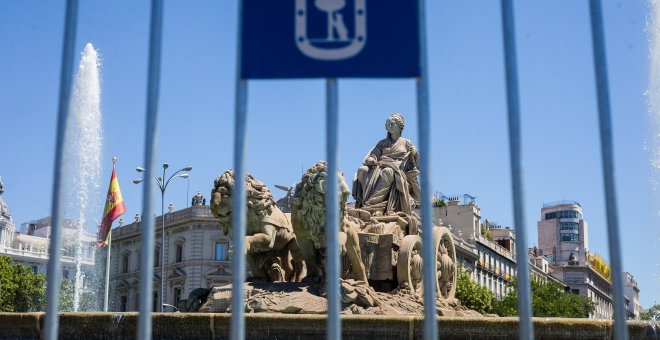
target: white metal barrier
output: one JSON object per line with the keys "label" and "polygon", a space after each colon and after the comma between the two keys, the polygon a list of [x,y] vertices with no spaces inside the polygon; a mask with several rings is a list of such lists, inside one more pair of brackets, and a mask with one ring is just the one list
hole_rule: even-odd
{"label": "white metal barrier", "polygon": [[[599,0],[590,0],[591,23],[597,91],[609,243],[613,274],[615,339],[627,339],[623,290],[622,258],[620,249],[612,145],[612,132],[601,4]],[[57,339],[59,330],[58,305],[63,216],[64,193],[62,171],[65,156],[63,148],[66,137],[66,124],[68,117],[76,28],[78,0],[67,0],[62,60],[52,203],[53,231],[49,252],[46,320],[44,338]],[[327,78],[326,83],[326,154],[329,171],[328,193],[335,193],[328,196],[327,232],[328,252],[328,308],[327,339],[341,339],[341,332],[339,282],[338,210],[339,200],[337,194],[338,85],[336,78]],[[527,244],[524,216],[519,104],[514,19],[512,0],[501,0],[503,34],[508,113],[509,137],[514,218],[518,240],[523,245]],[[145,178],[153,178],[155,165],[163,12],[163,0],[152,0],[151,12],[145,142]],[[234,162],[235,177],[245,178],[245,161],[247,125],[247,80],[241,78],[240,71],[242,0],[239,9],[235,111]],[[421,74],[417,79],[417,98],[420,150],[427,155],[431,154],[424,0],[418,0]],[[534,335],[532,321],[527,247],[517,254],[520,325],[520,339],[532,339]],[[150,339],[152,329],[150,303],[153,281],[153,271],[143,270],[140,275],[140,291],[138,333],[138,339]],[[233,195],[235,213],[232,218],[234,248],[243,250],[246,227],[246,191],[244,185],[236,185]],[[436,294],[434,285],[424,285],[424,339],[438,339],[435,305]],[[141,247],[141,268],[148,268],[154,259],[154,219],[151,213],[144,213]],[[232,264],[233,282],[232,305],[244,306],[245,256],[235,256]],[[232,310],[231,339],[245,339],[244,310],[236,306]],[[421,158],[421,197],[431,197],[430,180],[432,172],[428,155]],[[423,235],[432,235],[431,201],[422,199],[422,215]],[[152,181],[144,181],[143,212],[152,211]],[[423,275],[432,278],[436,274],[433,261],[424,261]],[[435,257],[432,247],[423,247],[423,258]]]}

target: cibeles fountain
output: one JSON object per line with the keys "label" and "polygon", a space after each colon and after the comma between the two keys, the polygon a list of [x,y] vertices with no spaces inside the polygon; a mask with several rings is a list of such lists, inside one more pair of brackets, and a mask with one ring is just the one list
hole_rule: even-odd
{"label": "cibeles fountain", "polygon": [[[423,314],[423,284],[433,284],[437,289],[437,314],[455,316],[481,316],[463,306],[455,299],[456,279],[456,252],[450,231],[442,225],[433,226],[433,236],[422,238],[421,220],[419,216],[420,191],[418,179],[419,152],[411,141],[403,137],[404,117],[396,112],[386,119],[387,136],[373,147],[358,170],[351,189],[346,182],[342,173],[338,172],[340,203],[340,251],[342,256],[341,293],[344,314]],[[327,303],[325,293],[326,270],[326,195],[328,170],[326,162],[320,161],[310,167],[279,205],[266,185],[251,175],[247,176],[245,183],[248,196],[248,211],[246,245],[242,255],[246,256],[251,276],[244,287],[247,299],[245,308],[250,312],[310,314],[327,314]],[[215,180],[210,209],[220,222],[226,234],[231,234],[232,191],[236,184],[232,170],[227,170]],[[227,312],[231,310],[231,285],[207,289],[196,289],[188,300],[188,311]],[[435,277],[428,279],[422,278],[422,246],[427,243],[435,249]],[[356,202],[349,206],[348,200],[351,193]]]}

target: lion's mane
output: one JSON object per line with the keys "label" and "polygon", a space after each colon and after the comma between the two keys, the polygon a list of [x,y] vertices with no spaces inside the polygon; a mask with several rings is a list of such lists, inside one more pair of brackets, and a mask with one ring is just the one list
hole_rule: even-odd
{"label": "lion's mane", "polygon": [[[264,183],[258,180],[248,173],[246,179],[246,184],[248,212],[248,220],[256,219],[261,220],[264,216],[268,216],[272,213],[275,202],[272,194]],[[231,198],[235,184],[234,177],[234,171],[230,169],[226,171],[216,179],[214,181],[214,188],[212,192],[211,210],[214,216],[218,218],[225,235],[230,235],[231,231],[231,215],[220,215],[220,209],[223,203],[223,197]]]}
{"label": "lion's mane", "polygon": [[[319,161],[305,172],[300,182],[296,185],[293,200],[293,211],[297,211],[303,226],[309,233],[316,249],[321,249],[326,248],[326,237],[325,233],[326,225],[326,202],[325,195],[327,186],[326,181],[328,173],[326,161]],[[340,171],[338,174],[339,179],[340,199],[340,213],[339,220],[342,221],[344,215],[347,199],[350,193],[343,175]]]}

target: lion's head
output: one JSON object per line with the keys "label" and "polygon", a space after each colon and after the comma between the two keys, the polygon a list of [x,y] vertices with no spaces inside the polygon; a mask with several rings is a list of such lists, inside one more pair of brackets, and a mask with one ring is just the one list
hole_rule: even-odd
{"label": "lion's head", "polygon": [[[233,208],[232,194],[235,183],[234,178],[234,171],[230,169],[226,171],[216,179],[214,181],[214,188],[211,194],[211,211],[218,219],[225,235],[231,235],[231,215]],[[256,179],[251,175],[247,173],[246,180],[246,184],[248,211],[248,219],[259,218],[271,214],[275,202],[272,194],[263,182]]]}
{"label": "lion's head", "polygon": [[[303,176],[300,182],[296,185],[293,200],[293,209],[298,215],[304,226],[309,232],[312,238],[315,248],[321,249],[326,247],[325,233],[326,219],[326,199],[325,195],[327,186],[326,181],[328,173],[327,165],[325,161],[319,161],[307,170]],[[340,212],[339,221],[343,219],[347,200],[350,193],[342,172],[338,172],[340,199],[339,205]]]}

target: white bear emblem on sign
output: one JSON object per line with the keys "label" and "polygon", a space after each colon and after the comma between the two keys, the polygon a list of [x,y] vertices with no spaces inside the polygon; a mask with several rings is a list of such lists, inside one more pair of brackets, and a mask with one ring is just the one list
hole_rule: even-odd
{"label": "white bear emblem on sign", "polygon": [[[367,39],[366,18],[366,0],[354,0],[352,8],[346,4],[347,0],[314,0],[314,6],[307,6],[309,0],[295,0],[295,38],[298,49],[305,55],[313,59],[329,61],[347,59],[357,55],[364,47]],[[314,12],[314,18],[325,18],[325,34],[310,36],[308,30],[312,16],[310,12]],[[353,17],[352,25],[347,25],[345,17]]]}

